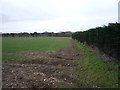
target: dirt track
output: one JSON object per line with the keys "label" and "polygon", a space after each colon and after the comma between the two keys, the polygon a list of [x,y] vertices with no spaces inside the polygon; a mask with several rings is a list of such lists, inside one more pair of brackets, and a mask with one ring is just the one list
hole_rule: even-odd
{"label": "dirt track", "polygon": [[78,87],[80,86],[79,80],[78,80],[73,76],[72,71],[74,68],[74,63],[79,60],[80,60],[80,53],[79,51],[73,43],[74,42],[70,41],[71,45],[71,48],[56,50],[44,51],[30,52],[32,51],[26,52],[21,52],[20,55],[27,56],[28,56],[32,59],[25,59],[21,61],[13,63],[4,63],[3,66],[3,80],[2,84],[3,83],[2,87],[5,88],[41,88],[50,88],[54,87],[58,85],[68,83],[66,84],[71,84]]}

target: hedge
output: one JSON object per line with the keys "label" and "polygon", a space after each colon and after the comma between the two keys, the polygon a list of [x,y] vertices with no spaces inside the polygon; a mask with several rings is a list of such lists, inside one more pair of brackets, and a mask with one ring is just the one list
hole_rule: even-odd
{"label": "hedge", "polygon": [[98,47],[98,49],[99,49],[107,54],[112,57],[117,58],[115,59],[120,60],[119,56],[120,54],[120,24],[118,23],[114,23],[116,24],[110,24],[107,26],[93,28],[86,31],[80,32],[76,32],[72,34],[72,38],[77,40],[82,43],[86,43],[88,45]]}

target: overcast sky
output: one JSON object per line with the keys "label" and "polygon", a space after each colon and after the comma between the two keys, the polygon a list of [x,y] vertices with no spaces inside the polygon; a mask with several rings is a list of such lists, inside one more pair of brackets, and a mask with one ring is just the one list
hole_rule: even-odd
{"label": "overcast sky", "polygon": [[118,22],[118,1],[120,0],[0,0],[0,31],[5,32],[46,32],[44,31],[52,32],[69,31],[73,31],[73,32],[77,31],[81,31],[96,27],[106,25],[108,25],[108,23],[113,23]]}

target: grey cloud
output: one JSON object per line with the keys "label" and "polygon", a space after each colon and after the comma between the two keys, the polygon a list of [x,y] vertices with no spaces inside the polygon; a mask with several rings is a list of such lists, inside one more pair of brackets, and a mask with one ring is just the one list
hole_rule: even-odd
{"label": "grey cloud", "polygon": [[40,30],[50,31],[60,31],[69,29],[70,30],[80,30],[85,30],[90,28],[110,23],[111,22],[117,22],[117,9],[118,1],[120,0],[2,0],[2,2],[1,4],[0,2],[0,7],[2,3],[2,11],[1,9],[0,12],[1,17],[2,15],[2,20],[4,24],[4,32],[8,32],[6,31],[13,32],[22,32],[19,30],[30,32],[36,30]]}
{"label": "grey cloud", "polygon": [[3,11],[1,15],[2,15],[3,21],[3,22],[18,21],[34,20],[41,20],[39,21],[47,20],[55,18],[55,16],[44,11],[39,8],[38,9],[36,8],[27,7],[27,8],[20,6],[22,7],[18,7],[9,5],[10,6],[5,7],[7,6],[3,6],[3,10],[1,11]]}

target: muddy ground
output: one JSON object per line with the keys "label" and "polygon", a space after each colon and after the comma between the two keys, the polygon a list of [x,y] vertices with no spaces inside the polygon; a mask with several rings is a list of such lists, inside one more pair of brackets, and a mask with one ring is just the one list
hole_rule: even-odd
{"label": "muddy ground", "polygon": [[58,50],[40,51],[27,51],[19,53],[20,55],[25,56],[29,56],[30,58],[25,59],[21,60],[17,60],[17,62],[11,63],[3,63],[2,71],[2,75],[3,79],[2,82],[3,83],[2,87],[5,88],[52,88],[63,84],[70,84],[75,86],[80,87],[81,85],[78,79],[74,77],[73,72],[75,62],[79,61],[80,59],[80,53],[77,47],[74,45],[72,41],[70,41],[72,47]]}

